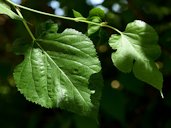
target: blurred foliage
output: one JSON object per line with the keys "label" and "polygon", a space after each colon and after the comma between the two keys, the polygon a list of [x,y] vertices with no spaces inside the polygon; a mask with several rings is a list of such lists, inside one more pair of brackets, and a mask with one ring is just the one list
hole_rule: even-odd
{"label": "blurred foliage", "polygon": [[[80,117],[71,113],[58,109],[46,109],[27,101],[16,89],[12,74],[14,67],[24,58],[13,55],[12,46],[15,39],[19,37],[25,37],[29,39],[28,35],[22,23],[10,20],[9,18],[3,15],[0,15],[0,127],[3,128],[79,128],[99,128],[171,128],[171,57],[171,7],[170,9],[171,1],[169,0],[118,0],[105,0],[101,5],[107,9],[105,20],[111,25],[123,31],[127,23],[128,23],[136,19],[140,19],[152,25],[157,31],[159,35],[159,43],[163,53],[157,61],[157,63],[164,75],[164,83],[163,91],[165,98],[161,99],[159,92],[155,89],[138,80],[131,74],[124,74],[118,71],[112,64],[110,55],[112,51],[107,43],[109,36],[114,32],[104,28],[94,34],[91,38],[95,43],[103,69],[103,76],[105,85],[103,91],[99,115],[99,120],[95,121],[84,117]],[[73,9],[79,12],[87,18],[89,10],[96,6],[94,5],[87,4],[86,0],[59,0],[61,8],[65,11],[65,15],[68,16],[73,17],[72,10]],[[38,1],[32,0],[23,0],[22,5],[46,12],[54,13],[54,10],[48,6],[49,0],[44,0]],[[77,23],[59,19],[52,18],[52,20],[58,23],[60,31],[62,31],[66,28],[73,28],[85,33],[87,29],[87,25],[82,23]],[[34,33],[35,26],[49,19],[49,17],[43,16],[22,10],[22,12]],[[119,5],[119,11],[112,9],[115,4]],[[103,36],[103,38],[99,38],[99,34]]]}

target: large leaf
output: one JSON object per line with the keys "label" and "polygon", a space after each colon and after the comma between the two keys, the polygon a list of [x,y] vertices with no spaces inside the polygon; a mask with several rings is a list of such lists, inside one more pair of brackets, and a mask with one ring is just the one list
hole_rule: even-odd
{"label": "large leaf", "polygon": [[[49,24],[43,29],[47,28],[49,30],[43,32],[39,38],[32,44],[30,41],[30,47],[26,50],[24,54],[25,58],[23,62],[16,67],[14,73],[14,78],[16,82],[18,90],[30,101],[34,102],[48,108],[57,107],[83,115],[88,115],[92,113],[97,108],[99,100],[99,92],[96,92],[97,89],[91,86],[90,88],[95,90],[90,90],[88,87],[90,80],[90,86],[93,83],[100,88],[100,86],[92,81],[89,77],[93,78],[97,78],[95,74],[99,74],[101,69],[99,61],[96,55],[96,52],[93,44],[91,40],[83,34],[73,29],[67,29],[61,33],[56,33],[54,24],[47,23]],[[91,95],[97,95],[96,98]],[[93,98],[93,102],[91,101],[91,97]],[[102,79],[98,79],[99,82]]]}
{"label": "large leaf", "polygon": [[162,85],[163,79],[162,75],[158,69],[154,61],[160,54],[160,48],[157,43],[158,38],[157,34],[153,28],[149,25],[142,21],[138,20],[128,24],[125,31],[120,35],[116,35],[116,34],[112,35],[109,41],[110,46],[115,50],[116,48],[116,51],[112,53],[112,60],[115,66],[120,70],[127,73],[127,72],[131,72],[133,70],[134,75],[139,79],[148,83],[160,90],[162,89]]}
{"label": "large leaf", "polygon": [[22,20],[21,19],[17,14],[13,12],[9,6],[4,2],[2,1],[4,0],[0,0],[0,14],[5,14],[9,16],[10,18],[18,20]]}

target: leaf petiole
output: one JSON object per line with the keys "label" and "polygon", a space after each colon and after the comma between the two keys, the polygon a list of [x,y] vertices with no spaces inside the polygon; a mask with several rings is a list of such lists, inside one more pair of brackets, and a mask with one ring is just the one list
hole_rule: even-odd
{"label": "leaf petiole", "polygon": [[32,39],[34,42],[36,40],[33,34],[27,24],[20,11],[16,6],[15,9],[18,14],[23,20],[22,21],[25,27]]}
{"label": "leaf petiole", "polygon": [[33,9],[20,5],[16,4],[9,0],[6,0],[8,3],[16,7],[21,8],[25,10],[26,10],[36,13],[43,15],[50,16],[50,17],[54,17],[58,18],[72,21],[85,23],[95,25],[102,27],[110,28],[111,29],[119,33],[120,34],[122,34],[122,32],[115,28],[106,24],[101,23],[97,23],[89,21],[85,19],[74,18],[62,16],[52,14],[40,11]]}

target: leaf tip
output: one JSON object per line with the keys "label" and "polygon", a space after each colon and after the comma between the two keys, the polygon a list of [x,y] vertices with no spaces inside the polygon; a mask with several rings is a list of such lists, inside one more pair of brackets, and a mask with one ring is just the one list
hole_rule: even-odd
{"label": "leaf tip", "polygon": [[94,94],[95,92],[95,90],[91,90],[91,94]]}
{"label": "leaf tip", "polygon": [[164,96],[162,91],[160,91],[160,96],[161,94],[162,99],[164,99]]}

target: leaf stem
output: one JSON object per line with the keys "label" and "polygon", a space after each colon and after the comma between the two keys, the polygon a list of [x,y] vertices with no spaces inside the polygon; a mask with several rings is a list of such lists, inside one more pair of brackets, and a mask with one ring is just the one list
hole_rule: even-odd
{"label": "leaf stem", "polygon": [[25,10],[26,10],[36,13],[43,15],[50,16],[50,17],[54,17],[67,20],[78,22],[83,22],[84,23],[91,24],[103,27],[109,28],[119,33],[120,34],[122,34],[122,32],[117,29],[113,27],[103,23],[104,22],[100,23],[97,23],[89,21],[85,19],[81,19],[68,17],[61,16],[57,15],[44,12],[33,9],[20,5],[16,4],[9,0],[6,0],[7,2],[16,7],[21,8]]}
{"label": "leaf stem", "polygon": [[44,12],[33,9],[20,5],[12,2],[13,1],[7,0],[6,1],[12,5],[23,9],[26,10],[36,13],[48,16],[53,17],[59,18],[62,19],[70,20],[74,20],[74,18],[67,17],[61,16],[56,15]]}
{"label": "leaf stem", "polygon": [[33,34],[27,24],[27,23],[23,17],[20,11],[16,6],[15,8],[18,14],[23,20],[22,21],[25,27],[32,39],[34,42],[36,40]]}
{"label": "leaf stem", "polygon": [[101,27],[104,27],[109,28],[117,32],[121,35],[122,35],[122,32],[115,28],[109,25],[105,24]]}

